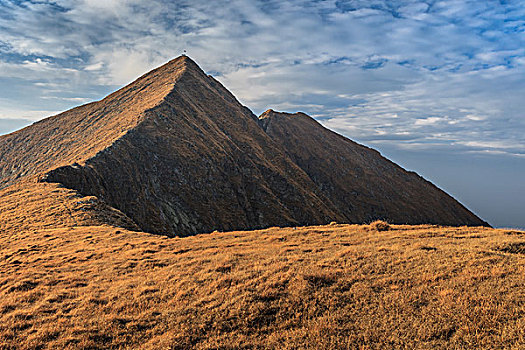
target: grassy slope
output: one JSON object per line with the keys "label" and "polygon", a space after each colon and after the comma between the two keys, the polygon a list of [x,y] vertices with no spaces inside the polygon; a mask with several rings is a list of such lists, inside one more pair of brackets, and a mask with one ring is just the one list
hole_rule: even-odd
{"label": "grassy slope", "polygon": [[484,228],[442,228],[430,226],[395,226],[393,231],[378,232],[368,226],[335,225],[290,229],[274,228],[260,231],[217,233],[184,238],[167,238],[106,226],[92,226],[0,231],[0,348],[140,348],[188,349],[269,348],[292,349],[461,348],[525,348],[525,233]]}
{"label": "grassy slope", "polygon": [[98,225],[105,224],[122,227],[134,230],[139,230],[138,226],[128,217],[121,212],[109,206],[104,202],[93,196],[84,196],[76,191],[65,188],[59,184],[53,183],[39,183],[35,181],[23,181],[19,183],[0,190],[0,230],[4,236],[12,232],[62,227],[68,227]]}

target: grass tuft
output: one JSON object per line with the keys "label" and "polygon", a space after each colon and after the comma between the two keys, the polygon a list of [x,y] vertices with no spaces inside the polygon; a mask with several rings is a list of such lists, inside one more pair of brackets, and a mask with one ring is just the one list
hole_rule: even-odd
{"label": "grass tuft", "polygon": [[386,231],[390,230],[391,227],[390,226],[387,222],[380,220],[376,220],[370,224],[370,228],[379,232]]}

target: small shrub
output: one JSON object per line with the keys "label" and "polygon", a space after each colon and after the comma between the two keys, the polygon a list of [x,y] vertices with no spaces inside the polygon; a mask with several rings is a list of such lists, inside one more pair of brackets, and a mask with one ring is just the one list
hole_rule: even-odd
{"label": "small shrub", "polygon": [[390,230],[390,226],[387,222],[380,220],[376,220],[370,224],[370,228],[380,232],[382,231],[386,231]]}

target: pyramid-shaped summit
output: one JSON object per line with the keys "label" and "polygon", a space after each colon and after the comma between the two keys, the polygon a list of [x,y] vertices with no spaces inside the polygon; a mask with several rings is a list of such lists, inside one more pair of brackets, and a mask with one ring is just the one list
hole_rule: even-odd
{"label": "pyramid-shaped summit", "polygon": [[0,169],[0,187],[11,182],[22,175],[37,174],[58,166],[84,162],[111,145],[117,140],[142,122],[145,117],[145,112],[159,105],[174,88],[178,80],[184,75],[187,70],[199,70],[198,66],[186,56],[182,56],[142,76],[132,83],[106,97],[102,100],[77,107],[55,116],[40,121],[29,127],[9,135],[0,137],[4,160],[9,160],[10,166],[4,163]]}
{"label": "pyramid-shaped summit", "polygon": [[118,213],[119,221],[148,232],[172,235],[184,235],[221,230],[252,229],[271,226],[323,224],[333,221],[358,223],[380,218],[399,223],[432,223],[448,225],[488,225],[452,198],[414,173],[409,173],[382,157],[375,151],[355,143],[324,128],[305,114],[290,115],[269,111],[258,118],[215,79],[204,73],[189,57],[181,56],[154,70],[100,101],[81,106],[41,121],[17,132],[0,137],[0,188],[9,189],[29,183],[53,183],[75,192],[80,196],[91,196]]}

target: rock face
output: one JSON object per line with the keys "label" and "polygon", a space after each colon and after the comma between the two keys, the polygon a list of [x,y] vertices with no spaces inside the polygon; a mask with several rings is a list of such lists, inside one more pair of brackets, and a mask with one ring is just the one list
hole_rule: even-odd
{"label": "rock face", "polygon": [[434,223],[452,225],[487,225],[445,193],[413,173],[409,173],[382,157],[377,152],[357,144],[324,128],[305,114],[288,115],[270,111],[258,118],[217,81],[203,72],[195,63],[184,55],[143,76],[127,86],[103,99],[43,120],[12,134],[0,137],[0,188],[31,181],[58,183],[85,196],[93,196],[119,211],[119,220],[148,232],[172,235],[184,235],[221,230],[253,229],[271,226],[322,224],[332,221],[361,222],[382,218],[401,223]]}

